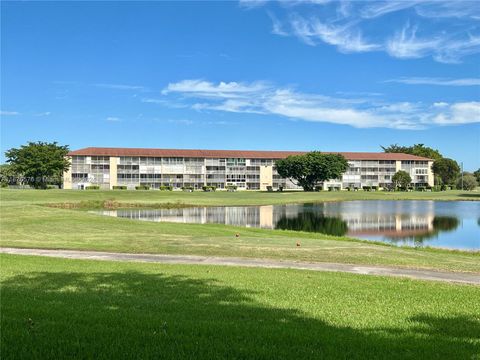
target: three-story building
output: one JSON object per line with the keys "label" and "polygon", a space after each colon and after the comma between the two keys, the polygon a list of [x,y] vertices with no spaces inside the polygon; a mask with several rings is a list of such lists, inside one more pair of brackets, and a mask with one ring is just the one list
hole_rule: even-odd
{"label": "three-story building", "polygon": [[[269,187],[273,188],[296,189],[300,188],[292,181],[281,177],[275,170],[275,161],[291,155],[303,154],[306,152],[276,151],[201,150],[122,148],[106,148],[91,147],[73,151],[68,154],[71,161],[71,168],[64,174],[64,189],[82,189],[90,185],[99,185],[103,190],[122,185],[133,189],[139,185],[146,185],[156,190],[162,186],[171,186],[175,189],[190,187],[197,189],[207,186],[214,186],[221,190],[233,185],[242,190],[265,190]],[[333,179],[320,185],[325,189],[331,188],[340,189],[368,186],[389,187],[392,183],[392,176],[401,169],[409,173],[415,186],[433,186],[433,174],[431,168],[433,160],[408,154],[396,153],[379,153],[339,152],[348,160],[349,168],[340,179]]]}

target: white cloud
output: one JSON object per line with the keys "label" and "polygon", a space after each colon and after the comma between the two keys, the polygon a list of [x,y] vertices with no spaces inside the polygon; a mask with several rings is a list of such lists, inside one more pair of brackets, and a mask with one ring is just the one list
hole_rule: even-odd
{"label": "white cloud", "polygon": [[[269,7],[268,13],[272,22],[272,33],[281,36],[295,36],[307,45],[316,46],[322,43],[334,46],[342,53],[354,53],[382,51],[393,57],[400,59],[414,59],[426,57],[432,57],[435,61],[445,63],[460,63],[464,57],[480,52],[480,37],[478,23],[480,16],[480,7],[473,2],[451,1],[378,1],[374,2],[362,1],[353,2],[343,1],[317,7],[312,10],[312,5],[307,7],[303,1],[288,2],[288,6],[282,6],[279,11],[286,12],[287,21],[281,21],[273,11],[273,7]],[[387,21],[381,17],[388,14],[401,11],[408,12],[408,20],[406,24],[400,22],[405,18],[398,16]]]}
{"label": "white cloud", "polygon": [[462,58],[469,55],[480,53],[480,35],[476,36],[469,34],[467,38],[451,38],[445,37],[442,42],[440,47],[434,52],[433,57],[436,61],[446,63],[460,63]]}
{"label": "white cloud", "polygon": [[365,18],[373,18],[380,17],[389,13],[398,11],[413,7],[413,6],[418,4],[421,1],[382,1],[378,2],[367,2],[366,6],[360,10],[360,15]]}
{"label": "white cloud", "polygon": [[272,34],[283,36],[287,36],[290,34],[283,29],[283,25],[282,24],[272,12],[267,12],[272,22]]}
{"label": "white cloud", "polygon": [[120,84],[112,84],[100,83],[96,83],[98,84],[93,84],[93,86],[104,88],[120,90],[137,90],[137,91],[141,90],[145,90],[147,89],[143,86],[130,85]]}
{"label": "white cloud", "polygon": [[185,95],[191,95],[218,98],[233,98],[245,95],[246,94],[253,94],[264,90],[268,88],[267,84],[263,82],[256,82],[248,84],[233,82],[221,82],[217,84],[199,79],[195,79],[193,80],[185,80],[175,83],[170,83],[161,93],[165,95],[169,93],[182,93]]}
{"label": "white cloud", "polygon": [[[165,96],[173,97],[190,98],[190,108],[199,111],[216,111],[242,113],[252,113],[287,117],[293,119],[314,122],[325,122],[363,128],[379,127],[401,129],[420,129],[436,125],[456,125],[480,121],[479,116],[474,116],[479,103],[455,103],[451,104],[440,102],[431,104],[404,102],[390,103],[370,98],[336,98],[319,94],[309,94],[296,91],[290,88],[279,88],[272,85],[268,86],[258,87],[258,82],[249,83],[225,82],[215,83],[206,81],[190,80],[185,80],[177,83],[169,84],[164,92]],[[225,92],[226,87],[229,91]]]}
{"label": "white cloud", "polygon": [[5,111],[1,110],[0,112],[0,116],[10,116],[19,115],[20,113],[16,111]]}
{"label": "white cloud", "polygon": [[428,85],[451,86],[480,86],[480,78],[463,78],[455,79],[441,78],[419,77],[405,77],[397,79],[391,79],[384,82],[390,82],[407,84],[414,85]]}
{"label": "white cloud", "polygon": [[313,46],[320,40],[325,43],[336,46],[341,52],[366,52],[380,49],[379,45],[366,42],[358,29],[354,29],[352,23],[341,26],[323,23],[315,18],[307,20],[299,16],[293,16],[291,23],[292,29],[295,35],[301,39],[307,44]]}
{"label": "white cloud", "polygon": [[239,4],[240,6],[248,9],[253,8],[260,7],[264,5],[269,1],[267,0],[239,0]]}
{"label": "white cloud", "polygon": [[119,122],[122,120],[118,117],[110,116],[106,118],[106,121],[113,122]]}
{"label": "white cloud", "polygon": [[417,14],[423,17],[432,18],[465,18],[480,19],[480,7],[473,1],[460,1],[450,1],[420,2],[415,8]]}
{"label": "white cloud", "polygon": [[264,104],[264,108],[271,114],[286,116],[292,118],[316,122],[327,122],[346,125],[350,125],[356,127],[367,127],[384,126],[388,125],[384,120],[366,111],[349,108],[340,108],[324,103],[324,101],[316,99],[315,96],[310,96],[293,92],[289,90],[277,90]]}
{"label": "white cloud", "polygon": [[427,38],[419,39],[416,35],[418,29],[417,26],[411,26],[408,22],[402,29],[395,34],[392,38],[387,41],[386,50],[391,56],[399,58],[420,58],[427,55],[439,47],[442,42],[441,38]]}
{"label": "white cloud", "polygon": [[142,97],[141,102],[148,103],[164,104],[167,103],[167,100],[162,99],[148,98],[143,98]]}
{"label": "white cloud", "polygon": [[455,103],[446,108],[443,112],[436,115],[432,118],[432,122],[437,124],[446,125],[454,125],[463,124],[476,123],[480,122],[480,102],[463,102],[459,103]]}

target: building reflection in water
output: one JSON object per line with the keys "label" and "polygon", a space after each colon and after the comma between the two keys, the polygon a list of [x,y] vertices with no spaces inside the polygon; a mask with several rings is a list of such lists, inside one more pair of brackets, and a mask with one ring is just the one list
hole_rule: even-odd
{"label": "building reflection in water", "polygon": [[351,201],[345,202],[259,206],[219,207],[202,207],[167,209],[132,209],[105,211],[100,212],[106,215],[148,221],[206,224],[210,223],[232,225],[246,227],[255,227],[271,229],[280,229],[324,233],[329,235],[374,238],[382,237],[394,241],[408,239],[419,242],[435,236],[441,231],[452,231],[458,227],[459,221],[456,217],[435,215],[435,203],[431,201]]}

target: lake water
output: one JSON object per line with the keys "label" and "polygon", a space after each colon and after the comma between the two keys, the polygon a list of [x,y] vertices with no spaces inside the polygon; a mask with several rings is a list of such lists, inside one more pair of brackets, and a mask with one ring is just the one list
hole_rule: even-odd
{"label": "lake water", "polygon": [[400,245],[442,247],[446,248],[480,250],[480,202],[466,201],[347,201],[336,202],[259,206],[208,207],[198,207],[174,209],[129,209],[95,212],[104,215],[148,221],[163,222],[194,223],[204,224],[211,223],[272,229],[283,229],[322,233],[331,235],[344,236],[386,242]]}

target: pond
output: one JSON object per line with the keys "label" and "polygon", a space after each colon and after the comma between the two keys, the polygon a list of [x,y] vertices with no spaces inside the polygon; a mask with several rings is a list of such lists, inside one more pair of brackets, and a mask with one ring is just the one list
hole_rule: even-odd
{"label": "pond", "polygon": [[442,248],[480,250],[480,202],[466,201],[347,201],[335,202],[257,206],[201,207],[166,209],[131,209],[96,211],[99,214],[139,220],[161,222],[195,223],[204,224],[210,223],[273,229],[285,229],[320,233],[338,236],[346,236],[363,239],[386,242],[399,245],[442,247]]}

